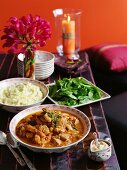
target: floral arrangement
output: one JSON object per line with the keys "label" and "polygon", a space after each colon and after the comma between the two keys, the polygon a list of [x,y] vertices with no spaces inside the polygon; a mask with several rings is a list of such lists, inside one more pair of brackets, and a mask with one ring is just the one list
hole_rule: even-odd
{"label": "floral arrangement", "polygon": [[9,20],[9,25],[4,27],[4,35],[0,38],[3,40],[5,40],[5,44],[4,42],[3,47],[10,47],[10,50],[9,48],[8,52],[17,54],[21,53],[25,54],[24,63],[24,77],[31,78],[35,79],[35,65],[34,52],[37,48],[38,47],[42,47],[46,45],[46,40],[51,38],[50,22],[46,21],[39,16],[37,16],[33,17],[30,13],[28,16],[24,16],[18,19],[17,17],[11,17]]}
{"label": "floral arrangement", "polygon": [[3,40],[5,40],[5,42],[3,45],[3,47],[10,47],[9,52],[18,53],[25,53],[27,49],[34,51],[37,49],[37,45],[38,47],[42,47],[46,44],[46,40],[51,38],[51,36],[50,23],[46,21],[39,16],[35,16],[34,18],[31,14],[27,16],[24,16],[18,19],[17,17],[11,17],[9,20],[10,25],[4,27],[4,35],[0,38]]}

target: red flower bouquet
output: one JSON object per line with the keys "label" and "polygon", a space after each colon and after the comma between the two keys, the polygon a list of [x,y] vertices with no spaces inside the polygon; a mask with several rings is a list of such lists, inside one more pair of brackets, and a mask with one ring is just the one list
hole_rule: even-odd
{"label": "red flower bouquet", "polygon": [[50,23],[46,21],[39,16],[37,16],[33,17],[30,13],[30,15],[21,17],[22,18],[12,17],[8,20],[10,24],[4,28],[4,35],[0,38],[3,40],[5,40],[5,42],[3,45],[3,47],[9,47],[11,48],[7,51],[16,54],[23,53],[25,54],[24,63],[24,76],[27,77],[31,77],[32,72],[33,74],[34,67],[33,69],[34,59],[34,52],[37,48],[38,47],[42,47],[46,45],[46,40],[51,38],[51,36]]}

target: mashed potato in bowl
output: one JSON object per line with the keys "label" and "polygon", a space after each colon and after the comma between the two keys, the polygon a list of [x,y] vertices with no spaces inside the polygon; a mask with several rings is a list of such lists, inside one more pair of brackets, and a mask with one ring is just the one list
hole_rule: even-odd
{"label": "mashed potato in bowl", "polygon": [[40,87],[37,86],[33,84],[28,82],[23,82],[25,83],[17,83],[10,86],[2,89],[0,92],[0,103],[6,104],[9,105],[21,106],[24,105],[30,105],[35,103],[39,101],[43,98],[43,93],[40,88]]}
{"label": "mashed potato in bowl", "polygon": [[48,95],[49,91],[47,86],[42,82],[40,81],[27,78],[22,78],[18,77],[20,78],[13,78],[7,79],[0,81],[0,107],[5,110],[11,112],[16,113],[30,107],[42,104]]}

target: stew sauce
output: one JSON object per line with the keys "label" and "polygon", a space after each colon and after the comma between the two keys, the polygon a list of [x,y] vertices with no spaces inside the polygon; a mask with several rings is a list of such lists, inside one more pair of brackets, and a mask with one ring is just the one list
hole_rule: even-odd
{"label": "stew sauce", "polygon": [[83,135],[85,130],[84,127],[79,119],[75,116],[71,115],[71,114],[64,111],[55,110],[51,110],[43,109],[43,110],[29,115],[24,118],[17,124],[16,129],[16,134],[22,141],[31,145],[39,146],[44,147],[50,148],[54,147],[63,146],[70,144],[80,139]]}

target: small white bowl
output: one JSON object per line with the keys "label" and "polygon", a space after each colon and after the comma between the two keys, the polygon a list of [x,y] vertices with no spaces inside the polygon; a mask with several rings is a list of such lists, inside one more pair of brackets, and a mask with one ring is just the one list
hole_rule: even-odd
{"label": "small white bowl", "polygon": [[43,98],[39,101],[33,104],[29,105],[18,106],[3,104],[4,103],[0,103],[0,107],[10,112],[16,113],[30,107],[34,106],[39,105],[45,100],[48,95],[49,92],[47,86],[42,82],[35,80],[27,78],[10,78],[12,79],[8,79],[0,81],[0,90],[5,89],[3,88],[8,87],[12,85],[22,83],[26,83],[28,82],[33,84],[39,87],[40,87],[40,88],[43,93]]}
{"label": "small white bowl", "polygon": [[98,142],[103,142],[107,144],[109,146],[107,148],[98,150],[93,150],[93,144],[95,144],[95,140],[92,140],[90,144],[90,149],[89,147],[88,154],[89,158],[95,161],[100,162],[108,160],[111,156],[112,152],[112,148],[111,139],[109,138],[105,138],[107,139],[98,139]]}
{"label": "small white bowl", "polygon": [[[40,79],[42,80],[47,78],[51,76],[54,71],[54,61],[55,57],[54,54],[51,53],[46,51],[37,50],[35,53],[35,77],[36,79]],[[23,76],[24,67],[23,64],[24,54],[19,54],[18,57],[17,61],[18,73],[21,76]]]}
{"label": "small white bowl", "polygon": [[[37,152],[52,153],[58,153],[63,152],[72,147],[76,145],[80,142],[87,136],[90,131],[91,127],[91,124],[89,119],[84,113],[77,109],[62,105],[48,104],[44,105],[42,105],[29,108],[22,111],[15,115],[12,119],[10,123],[9,128],[11,134],[14,139],[22,145],[33,151]],[[39,111],[43,109],[43,108],[47,108],[51,110],[59,110],[67,112],[75,116],[77,116],[82,123],[84,127],[84,131],[83,135],[80,139],[75,142],[65,146],[60,147],[48,148],[44,147],[40,147],[28,144],[19,139],[17,135],[16,134],[16,127],[19,121],[25,117],[31,114]]]}
{"label": "small white bowl", "polygon": [[49,63],[47,64],[54,63],[54,58],[55,58],[54,54],[51,53],[46,51],[37,50],[36,53],[36,63],[38,64],[42,64]]}

